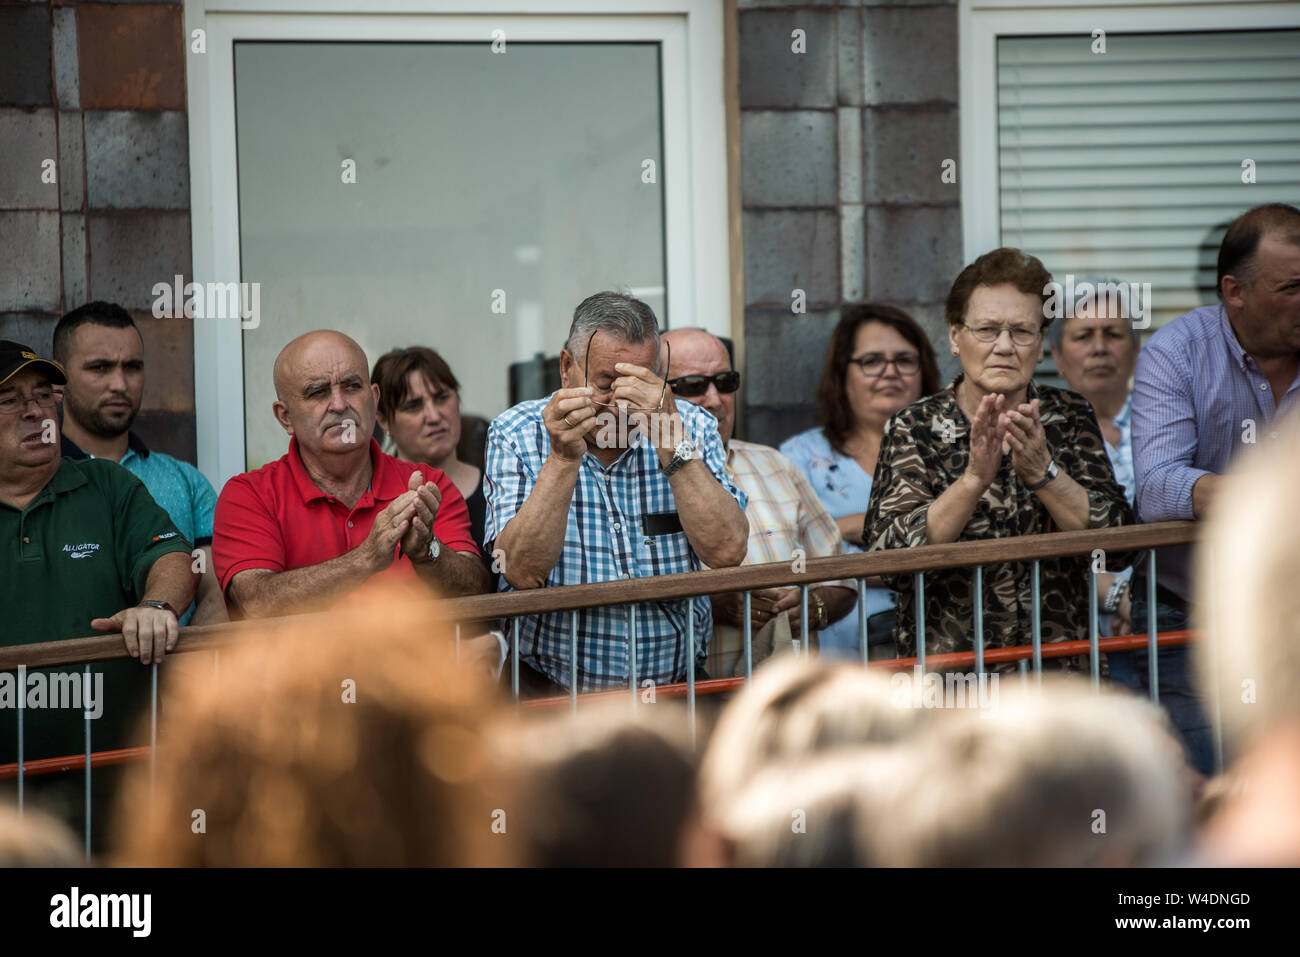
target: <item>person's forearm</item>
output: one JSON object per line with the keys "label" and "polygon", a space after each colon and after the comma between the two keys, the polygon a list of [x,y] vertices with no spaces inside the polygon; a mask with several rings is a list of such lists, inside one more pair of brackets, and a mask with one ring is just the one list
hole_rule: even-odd
{"label": "person's forearm", "polygon": [[225,603],[218,580],[213,569],[209,546],[204,550],[207,554],[205,569],[197,591],[195,612],[189,624],[196,625],[219,624],[229,620]]}
{"label": "person's forearm", "polygon": [[148,574],[144,591],[140,598],[167,602],[175,610],[178,617],[186,611],[192,602],[199,582],[200,576],[192,570],[192,558],[189,552],[172,552],[162,556],[155,561]]}
{"label": "person's forearm", "polygon": [[956,541],[968,523],[984,491],[975,480],[964,473],[960,478],[939,495],[929,507],[926,514],[926,544],[942,544]]}
{"label": "person's forearm", "polygon": [[1216,492],[1222,481],[1222,476],[1210,473],[1203,475],[1194,483],[1192,490],[1192,505],[1194,518],[1198,520],[1205,518]]}
{"label": "person's forearm", "polygon": [[865,521],[865,512],[842,517],[836,520],[837,527],[844,541],[860,546],[864,546],[863,533]]}
{"label": "person's forearm", "polygon": [[486,569],[477,555],[453,551],[444,547],[437,561],[415,564],[417,573],[424,582],[435,587],[442,595],[449,597],[486,593],[489,589],[489,577]]}
{"label": "person's forearm", "polygon": [[1090,511],[1087,491],[1062,469],[1052,481],[1034,493],[1046,508],[1060,530],[1065,531],[1088,529]]}
{"label": "person's forearm", "polygon": [[361,545],[336,558],[314,565],[278,572],[262,569],[250,569],[239,572],[229,584],[230,597],[246,616],[258,618],[285,615],[317,610],[354,589],[378,570],[367,564]]}
{"label": "person's forearm", "polygon": [[696,459],[689,462],[669,478],[683,530],[702,563],[712,568],[732,567],[741,564],[746,556],[749,530],[747,518],[737,502],[720,484],[702,460]]}
{"label": "person's forearm", "polygon": [[854,590],[841,586],[823,586],[812,591],[822,598],[825,608],[825,621],[827,625],[834,623],[844,618],[855,607],[857,596]]}
{"label": "person's forearm", "polygon": [[562,553],[569,512],[581,465],[580,460],[570,461],[551,455],[542,467],[537,482],[520,509],[497,535],[494,546],[503,552],[502,573],[508,583],[516,589],[541,588]]}

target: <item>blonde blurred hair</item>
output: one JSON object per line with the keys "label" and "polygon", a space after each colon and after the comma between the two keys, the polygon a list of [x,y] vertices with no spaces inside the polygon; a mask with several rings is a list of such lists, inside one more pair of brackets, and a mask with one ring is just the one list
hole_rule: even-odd
{"label": "blonde blurred hair", "polygon": [[76,867],[85,864],[84,854],[79,848],[76,838],[61,822],[45,814],[28,808],[20,815],[16,806],[3,801],[0,805],[0,868],[51,867]]}
{"label": "blonde blurred hair", "polygon": [[368,602],[328,614],[279,619],[244,628],[221,650],[219,675],[188,675],[176,689],[177,707],[163,719],[158,753],[156,790],[151,799],[147,766],[137,769],[117,810],[121,863],[140,866],[328,866],[459,865],[496,862],[490,815],[480,788],[481,730],[492,696],[474,675],[457,667],[445,628],[430,623],[428,605]]}

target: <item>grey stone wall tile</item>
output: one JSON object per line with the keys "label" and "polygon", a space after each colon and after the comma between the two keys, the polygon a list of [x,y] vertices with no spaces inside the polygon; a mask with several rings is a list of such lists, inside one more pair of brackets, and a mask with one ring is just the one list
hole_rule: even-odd
{"label": "grey stone wall tile", "polygon": [[189,218],[186,212],[153,212],[141,214],[97,213],[92,211],[88,217],[87,227],[89,298],[115,301],[130,311],[151,312],[153,300],[152,287],[159,282],[172,282],[177,273],[188,279],[192,273]]}
{"label": "grey stone wall tile", "polygon": [[57,211],[2,211],[0,215],[0,312],[54,311],[58,309],[61,291],[60,282],[59,215]]}
{"label": "grey stone wall tile", "polygon": [[867,207],[867,299],[893,302],[940,302],[945,299],[952,283],[963,264],[960,207]]}
{"label": "grey stone wall tile", "polygon": [[839,197],[842,203],[863,203],[863,186],[862,177],[864,165],[863,144],[862,110],[855,107],[842,107],[837,111],[838,131]]}
{"label": "grey stone wall tile", "polygon": [[943,183],[943,164],[945,159],[959,160],[959,127],[956,109],[943,107],[904,109],[878,107],[866,110],[866,141],[870,146],[866,153],[867,201],[874,204],[895,203],[940,203],[961,201],[958,183]]}
{"label": "grey stone wall tile", "polygon": [[941,102],[956,103],[958,98],[957,62],[957,12],[955,6],[887,7],[867,7],[863,11],[864,102],[869,105],[877,104]]}
{"label": "grey stone wall tile", "polygon": [[747,309],[745,315],[746,357],[746,398],[751,405],[758,406],[811,403],[814,398],[831,335],[839,320],[838,309],[814,311],[795,316],[788,312]]}
{"label": "grey stone wall tile", "polygon": [[842,105],[863,105],[863,78],[862,55],[863,40],[861,11],[854,9],[840,9],[838,13],[837,48],[837,84],[838,102]]}
{"label": "grey stone wall tile", "polygon": [[60,7],[53,10],[53,48],[54,72],[57,104],[60,109],[76,109],[80,108],[79,85],[79,57],[75,9],[68,7]]}
{"label": "grey stone wall tile", "polygon": [[62,270],[63,302],[65,312],[78,307],[88,301],[87,290],[86,222],[84,213],[64,213],[62,217]]}
{"label": "grey stone wall tile", "polygon": [[83,122],[81,112],[62,112],[58,114],[60,207],[64,210],[82,210],[85,200],[85,162]]}
{"label": "grey stone wall tile", "polygon": [[819,306],[837,303],[839,299],[839,216],[833,211],[774,210],[770,211],[746,210],[743,215],[743,231],[746,304],[762,304],[787,309],[791,306],[793,290],[803,289],[809,311]]}
{"label": "grey stone wall tile", "polygon": [[[0,209],[57,209],[59,204],[58,157],[55,114],[53,110],[42,109],[31,112],[19,109],[0,109]],[[44,182],[52,175],[57,181]],[[54,161],[54,167],[47,165],[46,160]]]}
{"label": "grey stone wall tile", "polygon": [[91,209],[188,209],[189,201],[187,121],[184,112],[170,112],[113,110],[109,111],[85,111],[85,127],[87,195]]}
{"label": "grey stone wall tile", "polygon": [[[836,10],[797,9],[793,10],[753,10],[739,12],[739,95],[741,108],[790,107],[830,108],[836,106]],[[792,32],[802,29],[806,51],[799,53],[793,52]]]}
{"label": "grey stone wall tile", "polygon": [[862,204],[844,204],[840,210],[841,236],[841,295],[845,302],[860,302],[864,298],[866,286],[866,242],[865,209]]}
{"label": "grey stone wall tile", "polygon": [[20,312],[0,313],[0,339],[7,339],[27,346],[39,355],[52,358],[52,346],[53,332],[59,317],[58,313]]}
{"label": "grey stone wall tile", "polygon": [[742,149],[742,197],[744,206],[834,206],[836,199],[836,115],[828,111],[747,111],[741,114]]}
{"label": "grey stone wall tile", "polygon": [[50,106],[52,102],[51,47],[51,21],[48,5],[34,5],[28,6],[0,6],[0,106]]}

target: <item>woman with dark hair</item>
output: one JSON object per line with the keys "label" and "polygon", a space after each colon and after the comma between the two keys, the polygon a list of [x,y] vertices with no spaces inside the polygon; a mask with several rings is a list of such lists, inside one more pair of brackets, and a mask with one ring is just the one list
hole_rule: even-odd
{"label": "woman with dark hair", "polygon": [[437,352],[427,347],[415,346],[388,352],[374,364],[371,382],[379,386],[378,423],[394,443],[396,457],[414,463],[426,463],[445,472],[466,500],[474,539],[482,548],[486,506],[482,485],[482,470],[458,459],[457,450],[461,437],[459,383],[448,365]]}
{"label": "woman with dark hair", "polygon": [[[1052,315],[1047,306],[1052,278],[1039,259],[1012,248],[1000,248],[975,259],[956,278],[945,304],[951,352],[960,359],[962,371],[947,388],[907,408],[889,421],[881,444],[864,532],[870,550],[1127,525],[1134,520],[1123,489],[1115,480],[1097,420],[1087,400],[1075,393],[1034,383],[1033,373],[1043,354],[1043,335]],[[925,574],[926,650],[930,655],[971,650],[975,599],[971,569],[959,568]],[[984,643],[992,648],[1028,643],[1031,633],[1031,562],[1007,562],[986,567],[983,581]],[[1044,642],[1087,638],[1089,563],[1086,557],[1040,561],[1041,634]],[[897,639],[900,655],[915,653],[915,583],[911,574],[885,577],[898,596]],[[1127,556],[1108,555],[1106,563],[1117,570],[1127,565]]]}
{"label": "woman with dark hair", "polygon": [[[863,551],[862,531],[884,425],[896,411],[937,390],[939,378],[934,349],[920,326],[903,311],[880,303],[847,306],[832,336],[817,394],[821,425],[787,440],[779,449],[803,470],[828,511],[837,521],[847,552]],[[868,588],[865,612],[869,617],[869,644],[881,646],[892,641],[894,596],[885,588]],[[850,615],[821,632],[821,652],[848,656],[858,652],[858,616]]]}

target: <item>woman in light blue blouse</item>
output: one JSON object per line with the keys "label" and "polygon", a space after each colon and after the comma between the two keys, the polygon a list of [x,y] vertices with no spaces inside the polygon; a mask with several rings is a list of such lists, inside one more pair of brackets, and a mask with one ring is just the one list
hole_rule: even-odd
{"label": "woman in light blue blouse", "polygon": [[[779,449],[803,470],[829,513],[837,522],[848,552],[861,552],[864,520],[885,422],[901,408],[939,390],[939,376],[934,349],[919,325],[902,310],[879,304],[862,304],[846,307],[832,336],[817,396],[821,426],[791,437]],[[866,605],[872,658],[894,657],[892,646],[894,597],[886,588],[868,588]],[[859,655],[858,615],[852,614],[821,632],[821,653],[846,657]]]}

